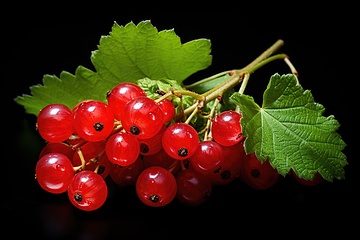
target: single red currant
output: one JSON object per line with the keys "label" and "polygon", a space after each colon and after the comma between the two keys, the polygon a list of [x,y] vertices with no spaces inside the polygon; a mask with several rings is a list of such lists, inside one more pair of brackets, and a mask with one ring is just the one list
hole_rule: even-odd
{"label": "single red currant", "polygon": [[271,187],[276,183],[277,183],[280,178],[280,176],[276,169],[275,170],[270,163],[268,159],[262,163],[256,156],[254,152],[245,156],[240,173],[240,179],[248,185],[253,188],[257,190],[263,190],[267,189]]}
{"label": "single red currant", "polygon": [[197,149],[193,155],[189,158],[189,162],[192,168],[193,168],[197,171],[204,174],[217,173],[220,171],[224,160],[224,155],[223,150],[221,145],[214,141],[208,140],[206,140],[199,143]]}
{"label": "single red currant", "polygon": [[188,168],[178,172],[176,176],[177,187],[177,191],[176,198],[181,204],[192,206],[196,206],[200,205],[206,201],[210,196],[212,192],[212,184],[209,178],[193,169],[194,168]]}
{"label": "single red currant", "polygon": [[70,108],[63,104],[50,104],[41,109],[37,117],[36,128],[43,139],[49,142],[62,142],[68,139],[73,133],[73,114]]}
{"label": "single red currant", "polygon": [[216,115],[212,120],[211,132],[213,139],[221,145],[226,146],[230,146],[235,144],[241,141],[243,137],[242,132],[242,128],[240,122],[242,115],[234,110],[228,110]]}
{"label": "single red currant", "polygon": [[105,202],[107,198],[108,192],[107,184],[103,178],[98,174],[93,171],[89,170],[84,170],[75,174],[70,183],[68,187],[68,197],[71,203],[76,207],[81,210],[88,211],[92,211],[97,209],[101,207]]}
{"label": "single red currant", "polygon": [[35,173],[36,178],[39,184],[45,191],[56,194],[63,193],[67,191],[69,184],[75,173],[73,166],[70,159],[65,155],[61,153],[47,153],[40,158],[36,164]]}
{"label": "single red currant", "polygon": [[85,140],[94,142],[104,140],[112,133],[114,126],[114,116],[111,110],[106,103],[96,100],[86,100],[78,105],[73,111],[74,113],[74,127],[75,133]]}
{"label": "single red currant", "polygon": [[106,143],[105,150],[107,156],[110,162],[117,165],[123,166],[127,166],[135,162],[139,156],[140,152],[140,146],[137,138],[133,135],[126,132],[119,132],[114,134],[108,139]]}
{"label": "single red currant", "polygon": [[170,203],[176,197],[177,187],[176,180],[173,174],[165,168],[157,166],[153,166],[143,170],[138,177],[136,183],[136,191],[137,195],[142,202],[147,205],[153,207],[161,207],[166,205]]}
{"label": "single red currant", "polygon": [[163,118],[164,116],[162,110],[159,106],[154,100],[147,97],[138,97],[129,101],[124,107],[123,111],[127,113],[126,116],[121,118],[121,122],[124,129],[128,132],[140,139],[150,138],[156,135],[162,128],[164,124]]}
{"label": "single red currant", "polygon": [[177,122],[167,127],[163,134],[162,139],[162,145],[167,154],[173,158],[180,160],[184,160],[190,158],[196,151],[198,147],[199,141],[199,137],[197,131],[190,125],[186,123],[181,122]]}

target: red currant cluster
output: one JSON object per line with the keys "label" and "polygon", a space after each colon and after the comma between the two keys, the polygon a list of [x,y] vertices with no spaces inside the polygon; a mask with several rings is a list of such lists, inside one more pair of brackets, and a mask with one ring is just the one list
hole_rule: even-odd
{"label": "red currant cluster", "polygon": [[81,210],[89,211],[97,209],[105,203],[108,193],[108,189],[105,180],[108,177],[120,187],[134,185],[139,199],[146,205],[156,207],[167,205],[176,198],[181,203],[193,206],[202,204],[211,196],[213,186],[227,184],[238,178],[255,189],[267,189],[276,183],[280,176],[267,160],[263,165],[254,154],[246,154],[243,145],[244,139],[240,123],[241,113],[233,110],[227,110],[216,114],[211,118],[208,137],[200,140],[198,131],[188,122],[177,119],[176,109],[172,101],[167,98],[150,99],[141,87],[134,83],[124,82],[119,84],[107,93],[107,103],[97,100],[85,100],[80,102],[72,109],[62,104],[49,104],[40,111],[37,118],[36,127],[40,135],[47,143],[40,153],[35,172],[38,183],[45,190],[53,194],[67,193],[71,203]]}

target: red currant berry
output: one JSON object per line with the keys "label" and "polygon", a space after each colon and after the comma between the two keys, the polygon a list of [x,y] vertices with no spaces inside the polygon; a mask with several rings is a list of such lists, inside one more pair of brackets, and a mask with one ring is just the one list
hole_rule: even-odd
{"label": "red currant berry", "polygon": [[213,139],[221,145],[225,146],[229,146],[234,145],[242,140],[242,128],[240,122],[242,115],[239,113],[232,110],[228,110],[218,114],[212,119],[212,123],[211,132]]}
{"label": "red currant berry", "polygon": [[186,123],[181,122],[177,122],[167,127],[163,134],[162,138],[162,142],[163,148],[169,156],[175,159],[184,160],[189,158],[196,152],[199,143],[199,139],[197,131],[190,125]]}
{"label": "red currant berry", "polygon": [[223,150],[221,145],[214,141],[208,140],[199,143],[197,149],[193,155],[189,158],[189,162],[192,168],[193,168],[197,171],[204,174],[214,173],[218,173],[221,169],[221,165],[223,164],[224,159],[224,155]]}
{"label": "red currant berry", "polygon": [[105,202],[107,198],[108,193],[108,189],[105,180],[98,174],[93,171],[88,170],[84,170],[77,173],[73,178],[70,183],[68,187],[68,197],[70,201],[73,205],[81,210],[88,211],[92,211],[97,209],[101,207]]}
{"label": "red currant berry", "polygon": [[177,187],[177,191],[176,198],[180,203],[191,206],[196,206],[200,205],[206,201],[210,196],[212,192],[212,184],[209,178],[193,169],[194,168],[189,168],[181,171],[177,173],[176,177]]}
{"label": "red currant berry", "polygon": [[122,166],[127,166],[135,162],[139,156],[140,152],[140,146],[137,138],[131,134],[124,132],[119,132],[114,134],[108,139],[106,143],[105,150],[107,156],[110,162],[117,165]]}
{"label": "red currant berry", "polygon": [[36,127],[41,137],[45,140],[49,142],[62,142],[68,139],[73,133],[73,114],[70,108],[63,104],[50,104],[41,109],[37,117]]}
{"label": "red currant berry", "polygon": [[145,91],[139,86],[134,83],[130,82],[122,82],[115,86],[112,90],[107,93],[107,98],[108,104],[114,114],[114,117],[118,120],[120,120],[123,113],[123,109],[126,103],[135,98],[140,96],[144,96],[145,98],[146,94]]}
{"label": "red currant berry", "polygon": [[94,142],[104,140],[110,135],[114,127],[114,116],[111,110],[106,103],[96,100],[87,100],[78,105],[74,110],[74,129],[77,135],[78,135],[85,140]]}
{"label": "red currant berry", "polygon": [[144,165],[141,158],[139,156],[136,161],[131,164],[127,166],[122,166],[116,165],[111,169],[110,174],[111,179],[120,187],[133,186],[135,186],[136,181],[139,175],[144,169]]}
{"label": "red currant berry", "polygon": [[65,155],[61,153],[47,153],[41,157],[38,161],[36,165],[35,172],[36,178],[39,184],[45,191],[56,194],[63,193],[67,191],[69,183],[73,177],[75,172],[72,164],[70,159]]}
{"label": "red currant berry", "polygon": [[142,202],[147,205],[153,207],[161,207],[166,205],[170,203],[176,197],[177,187],[176,180],[173,174],[165,168],[157,166],[153,166],[143,170],[138,177],[136,183],[136,191],[137,195]]}
{"label": "red currant berry", "polygon": [[263,190],[267,189],[271,187],[278,182],[280,176],[276,169],[272,167],[269,161],[267,160],[262,163],[258,159],[254,153],[245,156],[240,173],[240,179],[244,182],[249,186],[255,189],[259,190]]}
{"label": "red currant berry", "polygon": [[158,104],[162,110],[164,115],[164,123],[168,123],[169,122],[174,118],[175,114],[175,107],[171,100],[164,98],[166,99],[164,99],[158,103]]}
{"label": "red currant berry", "polygon": [[154,100],[147,97],[137,97],[126,104],[123,111],[127,113],[126,116],[121,119],[122,126],[127,132],[132,134],[138,138],[143,139],[150,138],[154,136],[160,131],[164,124],[163,117],[163,112],[159,106]]}

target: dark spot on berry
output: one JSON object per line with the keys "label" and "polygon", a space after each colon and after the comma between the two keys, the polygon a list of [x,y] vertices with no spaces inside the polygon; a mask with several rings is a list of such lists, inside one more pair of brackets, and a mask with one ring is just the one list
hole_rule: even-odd
{"label": "dark spot on berry", "polygon": [[182,157],[186,157],[188,155],[188,151],[187,148],[180,148],[178,151],[178,156]]}
{"label": "dark spot on berry", "polygon": [[103,130],[104,126],[105,125],[100,122],[96,122],[93,127],[94,127],[95,130],[99,132]]}
{"label": "dark spot on berry", "polygon": [[145,154],[149,152],[149,148],[147,144],[143,143],[141,143],[140,146],[140,152]]}
{"label": "dark spot on berry", "polygon": [[231,176],[231,172],[228,170],[224,170],[220,175],[223,180],[229,179]]}
{"label": "dark spot on berry", "polygon": [[152,194],[149,198],[150,201],[154,203],[158,202],[159,201],[159,197],[155,194]]}
{"label": "dark spot on berry", "polygon": [[221,165],[220,167],[214,170],[214,174],[216,174],[220,172],[222,168]]}
{"label": "dark spot on berry", "polygon": [[259,170],[257,169],[252,169],[251,172],[251,176],[254,178],[259,178],[261,174]]}
{"label": "dark spot on berry", "polygon": [[78,193],[75,193],[74,196],[75,201],[77,202],[81,202],[82,200],[82,195]]}
{"label": "dark spot on berry", "polygon": [[135,135],[139,135],[140,133],[140,129],[136,126],[131,126],[130,128],[130,132]]}

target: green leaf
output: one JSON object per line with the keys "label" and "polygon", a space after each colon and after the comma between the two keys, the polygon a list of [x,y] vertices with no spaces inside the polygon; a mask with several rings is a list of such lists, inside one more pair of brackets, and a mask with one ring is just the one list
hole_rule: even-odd
{"label": "green leaf", "polygon": [[140,22],[137,26],[132,21],[124,26],[120,26],[115,22],[109,35],[101,37],[98,49],[92,52],[91,60],[96,70],[95,72],[80,66],[76,69],[75,76],[65,71],[60,74],[60,78],[49,75],[44,75],[43,80],[43,85],[40,84],[30,87],[31,94],[24,94],[15,98],[15,102],[24,107],[27,113],[37,115],[40,110],[45,106],[51,103],[62,103],[70,107],[75,106],[79,101],[87,99],[97,99],[105,101],[107,92],[118,83],[127,81],[134,82],[139,79],[145,78],[156,79],[171,79],[180,84],[188,77],[193,74],[210,66],[212,61],[210,40],[205,39],[198,39],[182,44],[179,37],[175,34],[174,30],[168,30],[158,31],[148,20]]}
{"label": "green leaf", "polygon": [[264,162],[267,158],[275,169],[284,176],[292,169],[299,177],[309,180],[313,178],[318,171],[324,179],[331,182],[335,179],[345,179],[344,167],[348,164],[345,156],[342,151],[346,145],[339,134],[336,132],[340,125],[333,115],[326,117],[322,116],[325,109],[321,104],[315,103],[312,95],[309,90],[303,90],[301,86],[297,84],[295,76],[291,74],[282,75],[274,74],[271,78],[263,97],[263,103],[262,107],[256,104],[251,96],[236,92],[230,97],[240,108],[243,115],[241,122],[243,129],[243,133],[246,138],[244,144],[247,154],[255,153],[260,161]]}
{"label": "green leaf", "polygon": [[79,66],[76,70],[75,75],[65,71],[61,72],[60,78],[53,75],[44,75],[43,80],[43,85],[38,84],[30,87],[31,95],[24,94],[15,98],[16,103],[25,107],[27,113],[37,115],[42,108],[51,103],[62,103],[72,108],[80,101],[86,99],[97,99],[103,101],[106,99],[106,92],[109,86],[97,84],[99,83],[98,75],[85,67]]}

